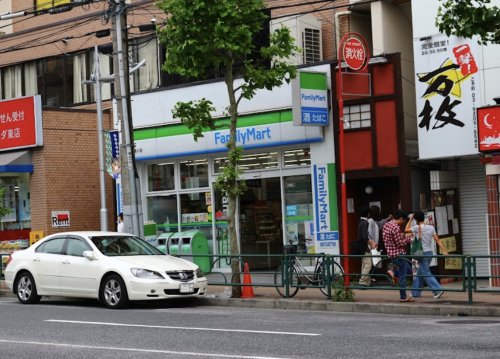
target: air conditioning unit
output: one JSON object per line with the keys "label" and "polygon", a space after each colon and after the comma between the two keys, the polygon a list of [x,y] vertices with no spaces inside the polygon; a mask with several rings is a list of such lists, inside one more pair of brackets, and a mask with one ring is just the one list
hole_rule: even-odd
{"label": "air conditioning unit", "polygon": [[290,31],[291,35],[295,40],[297,45],[301,50],[297,55],[289,59],[291,64],[299,65],[313,63],[322,61],[322,38],[321,23],[312,13],[300,16],[294,16],[276,19],[271,20],[270,30],[273,31],[283,26],[287,27]]}

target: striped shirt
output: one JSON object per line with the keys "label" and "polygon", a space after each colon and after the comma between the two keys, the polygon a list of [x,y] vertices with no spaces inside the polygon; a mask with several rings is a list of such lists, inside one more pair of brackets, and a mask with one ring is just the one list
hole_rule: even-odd
{"label": "striped shirt", "polygon": [[387,251],[387,255],[392,258],[396,257],[401,254],[406,254],[406,245],[411,241],[411,237],[405,237],[401,231],[400,225],[394,220],[391,220],[384,225],[382,233],[385,247]]}

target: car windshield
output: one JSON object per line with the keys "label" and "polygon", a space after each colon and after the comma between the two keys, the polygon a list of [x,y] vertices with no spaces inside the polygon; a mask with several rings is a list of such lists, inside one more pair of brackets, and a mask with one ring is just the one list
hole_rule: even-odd
{"label": "car windshield", "polygon": [[103,254],[107,256],[125,256],[148,255],[166,255],[153,246],[138,237],[118,235],[116,236],[94,236],[90,238],[93,243],[99,250]]}

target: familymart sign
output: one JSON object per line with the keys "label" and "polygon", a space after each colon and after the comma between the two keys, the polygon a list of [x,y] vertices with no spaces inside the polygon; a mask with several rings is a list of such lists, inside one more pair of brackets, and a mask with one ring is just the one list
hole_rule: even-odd
{"label": "familymart sign", "polygon": [[328,92],[327,73],[299,71],[297,78],[292,81],[293,113],[294,125],[314,125],[327,126],[329,122],[328,119]]}

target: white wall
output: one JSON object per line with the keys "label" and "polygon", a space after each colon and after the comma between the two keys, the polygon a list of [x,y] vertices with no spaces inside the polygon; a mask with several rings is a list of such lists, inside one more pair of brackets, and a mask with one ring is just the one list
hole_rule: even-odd
{"label": "white wall", "polygon": [[372,23],[373,49],[374,55],[399,52],[401,55],[401,68],[403,96],[405,134],[405,140],[415,141],[417,138],[417,127],[415,97],[414,72],[413,59],[411,16],[410,7],[404,4],[400,5],[396,5],[386,2],[379,1],[371,4]]}

